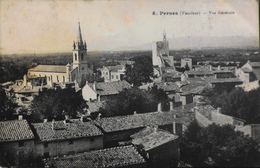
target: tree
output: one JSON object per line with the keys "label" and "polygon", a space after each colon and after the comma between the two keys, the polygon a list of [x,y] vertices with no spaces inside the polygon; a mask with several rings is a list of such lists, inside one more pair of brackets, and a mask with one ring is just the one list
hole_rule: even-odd
{"label": "tree", "polygon": [[14,118],[13,114],[16,112],[16,108],[18,107],[17,103],[14,102],[11,96],[10,99],[6,94],[4,90],[1,87],[0,89],[0,121],[9,120],[15,119]]}
{"label": "tree", "polygon": [[126,72],[124,78],[127,81],[132,84],[134,84],[134,86],[139,86],[143,84],[141,83],[146,83],[151,81],[151,79],[153,76],[153,70],[152,61],[151,57],[147,56],[136,56],[138,57],[134,57],[133,60],[135,63],[134,62],[133,67],[131,66],[126,66]]}
{"label": "tree", "polygon": [[118,96],[112,99],[110,99],[106,102],[105,107],[100,109],[100,111],[102,114],[102,116],[110,117],[111,116],[127,115],[132,114],[136,111],[138,113],[142,113],[156,111],[158,103],[167,101],[168,99],[167,95],[160,89],[154,88],[148,91],[137,89],[139,88],[129,88],[131,89],[126,89],[121,92]]}
{"label": "tree", "polygon": [[43,119],[53,120],[52,119],[58,120],[62,120],[65,118],[65,114],[73,118],[77,117],[77,112],[83,112],[83,110],[86,106],[86,104],[82,97],[78,92],[77,94],[73,88],[62,89],[58,88],[56,89],[51,89],[40,91],[38,96],[36,96],[32,102],[31,108],[32,112],[32,113],[31,117],[32,121],[37,122],[43,121]]}
{"label": "tree", "polygon": [[259,105],[260,99],[260,88],[246,92],[243,89],[239,88],[234,89],[230,91],[222,90],[218,88],[207,92],[208,97],[211,105],[215,107],[215,108],[219,107],[222,109],[222,113],[232,116],[240,118],[246,120],[247,125],[248,124],[253,124],[260,123],[260,103]]}
{"label": "tree", "polygon": [[257,143],[250,138],[244,135],[240,132],[235,132],[233,127],[229,125],[220,126],[213,124],[209,126],[204,128],[200,127],[195,123],[190,124],[184,134],[183,138],[181,142],[181,156],[184,161],[195,166],[205,166],[205,162],[208,158],[212,158],[211,166],[249,166],[253,164],[257,159],[255,156],[258,154],[256,149]]}

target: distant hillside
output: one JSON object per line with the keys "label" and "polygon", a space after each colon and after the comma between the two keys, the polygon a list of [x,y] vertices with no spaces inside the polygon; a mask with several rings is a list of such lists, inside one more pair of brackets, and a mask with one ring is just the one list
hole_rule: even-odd
{"label": "distant hillside", "polygon": [[[255,47],[259,47],[259,38],[255,37],[247,37],[237,36],[223,37],[203,36],[205,37],[197,36],[190,36],[186,37],[168,38],[169,44],[169,48],[172,49],[189,49],[210,48],[246,48],[251,47],[249,48]],[[136,46],[129,47],[125,46],[114,49],[117,50],[151,50],[152,48],[152,42]],[[162,40],[163,39],[158,39],[158,41]]]}

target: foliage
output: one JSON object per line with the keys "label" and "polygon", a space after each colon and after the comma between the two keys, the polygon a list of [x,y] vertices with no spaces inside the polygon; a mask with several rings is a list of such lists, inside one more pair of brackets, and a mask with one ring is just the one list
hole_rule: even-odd
{"label": "foliage", "polygon": [[237,88],[230,91],[229,92],[225,90],[221,92],[215,89],[210,91],[208,91],[209,100],[211,105],[215,107],[219,107],[222,109],[222,113],[232,116],[240,118],[246,120],[246,123],[249,124],[254,123],[252,124],[260,123],[260,88],[246,92],[242,89],[241,88]]}
{"label": "foliage", "polygon": [[26,64],[18,65],[16,64],[12,61],[8,62],[0,62],[0,74],[1,78],[0,79],[0,83],[1,83],[9,81],[14,81],[18,79],[22,79],[24,74],[26,74],[28,69],[34,67],[30,64]]}
{"label": "foliage", "polygon": [[17,112],[16,111],[17,106],[18,107],[17,103],[14,102],[11,96],[10,99],[6,94],[4,90],[1,87],[0,89],[0,121],[9,120],[15,119],[14,118],[13,113]]}
{"label": "foliage", "polygon": [[110,99],[106,102],[105,107],[100,109],[100,111],[102,114],[102,116],[108,117],[112,116],[125,115],[133,114],[135,110],[138,113],[142,113],[156,111],[158,103],[167,101],[167,95],[161,89],[153,88],[149,91],[141,90],[137,88],[129,88],[131,89],[126,89],[121,92],[118,96],[112,99]]}
{"label": "foliage", "polygon": [[208,158],[212,158],[210,165],[215,166],[249,166],[253,164],[257,161],[256,157],[257,153],[256,147],[257,143],[250,138],[244,135],[240,132],[235,132],[233,127],[229,125],[219,126],[213,124],[205,128],[200,127],[195,121],[189,125],[185,133],[181,142],[181,156],[182,160],[194,166],[206,166],[205,162]]}
{"label": "foliage", "polygon": [[77,114],[77,112],[83,112],[83,110],[86,106],[85,102],[80,94],[75,92],[76,91],[72,88],[68,88],[64,89],[56,88],[58,89],[51,89],[40,91],[38,96],[36,96],[32,102],[31,108],[32,112],[31,117],[32,121],[37,122],[43,121],[43,119],[53,120],[52,119],[58,120],[62,120],[65,118],[65,114],[73,118],[75,118]]}
{"label": "foliage", "polygon": [[132,68],[132,66],[127,66],[126,69],[126,73],[124,77],[125,80],[132,84],[134,84],[134,86],[139,86],[143,84],[141,83],[146,83],[151,81],[151,79],[153,76],[153,70],[152,61],[151,57],[147,56],[142,56],[138,57],[134,57],[133,60],[134,61],[135,61]]}

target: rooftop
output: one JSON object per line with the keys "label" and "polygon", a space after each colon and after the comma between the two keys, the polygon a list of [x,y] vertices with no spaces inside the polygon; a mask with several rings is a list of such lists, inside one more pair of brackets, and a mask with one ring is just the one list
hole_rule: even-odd
{"label": "rooftop", "polygon": [[158,87],[158,89],[163,89],[165,91],[174,91],[179,89],[179,87],[176,83],[172,82],[161,82],[156,84]]}
{"label": "rooftop", "polygon": [[[123,81],[107,82],[97,82],[96,85],[96,93],[100,95],[108,95],[119,94],[119,92],[123,91],[126,87],[126,89],[131,87],[131,85],[127,82],[123,80]],[[92,89],[94,84],[94,83],[89,83],[89,85]]]}
{"label": "rooftop", "polygon": [[147,127],[135,134],[131,135],[132,140],[133,138],[132,143],[135,145],[142,145],[145,151],[151,150],[152,149],[169,142],[177,139],[179,137],[176,135],[172,134],[168,132],[157,128]]}
{"label": "rooftop", "polygon": [[155,126],[155,125],[159,126],[171,124],[174,122],[172,121],[180,122],[183,120],[181,119],[176,119],[175,116],[176,112],[151,112],[149,113],[144,113],[129,115],[124,116],[108,117],[99,119],[95,121],[97,125],[98,125],[106,132],[112,132],[126,130],[138,128],[143,128],[147,126]]}
{"label": "rooftop", "polygon": [[260,67],[260,62],[251,62],[249,63],[253,68],[257,67]]}
{"label": "rooftop", "polygon": [[34,123],[32,124],[36,131],[41,141],[49,141],[58,140],[71,139],[87,137],[98,136],[102,135],[101,131],[94,125],[90,122],[84,122],[77,120],[69,120],[71,121],[66,123],[63,121],[58,121],[42,123]]}
{"label": "rooftop", "polygon": [[32,131],[29,126],[28,122],[25,120],[11,120],[9,121],[1,121],[0,124],[0,142],[7,142],[14,141],[27,140],[34,139],[34,136]]}
{"label": "rooftop", "polygon": [[135,165],[141,164],[145,164],[146,163],[142,156],[141,156],[133,146],[120,146],[122,147],[117,147],[98,150],[96,150],[79,154],[63,157],[59,158],[55,158],[47,160],[46,162],[48,166],[53,166],[58,168],[69,167],[82,167],[95,168],[100,167],[98,168],[111,167],[121,167]]}
{"label": "rooftop", "polygon": [[122,65],[117,65],[113,66],[105,66],[100,70],[107,69],[112,72],[116,72],[124,69],[124,66]]}
{"label": "rooftop", "polygon": [[27,71],[31,72],[29,71],[36,72],[53,72],[62,73],[66,73],[66,66],[64,65],[39,65],[37,66],[32,68]]}

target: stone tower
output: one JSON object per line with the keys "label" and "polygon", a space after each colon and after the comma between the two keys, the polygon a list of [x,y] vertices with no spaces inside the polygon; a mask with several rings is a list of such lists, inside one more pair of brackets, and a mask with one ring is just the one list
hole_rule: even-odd
{"label": "stone tower", "polygon": [[79,85],[84,79],[85,81],[90,72],[88,71],[89,67],[88,69],[87,51],[87,48],[86,41],[83,42],[81,31],[80,23],[78,23],[78,34],[77,41],[73,43],[73,59],[72,68],[74,72],[73,71],[74,76],[72,78],[73,82],[75,79]]}

